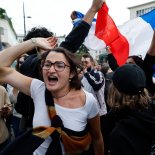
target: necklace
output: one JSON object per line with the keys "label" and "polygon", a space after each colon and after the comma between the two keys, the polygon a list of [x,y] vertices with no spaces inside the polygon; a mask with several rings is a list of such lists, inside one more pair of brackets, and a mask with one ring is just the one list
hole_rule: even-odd
{"label": "necklace", "polygon": [[65,94],[61,96],[55,97],[57,96],[53,96],[53,98],[57,99],[65,97],[67,94],[68,96],[68,92],[69,93],[71,89],[69,89],[69,91]]}

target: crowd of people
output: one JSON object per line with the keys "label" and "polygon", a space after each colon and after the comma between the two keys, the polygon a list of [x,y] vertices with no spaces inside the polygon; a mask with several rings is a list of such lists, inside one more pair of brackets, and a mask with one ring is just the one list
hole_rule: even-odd
{"label": "crowd of people", "polygon": [[[104,4],[104,0],[93,0],[91,5],[86,14],[71,31],[59,46],[56,39],[52,32],[43,27],[35,27],[30,30],[22,42],[14,46],[7,48],[0,52],[0,85],[0,101],[0,155],[47,155],[51,154],[56,155],[134,155],[149,155],[154,152],[153,147],[155,144],[155,90],[154,76],[155,56],[155,32],[149,49],[146,53],[144,60],[139,56],[135,55],[128,57],[126,64],[119,66],[109,47],[107,49],[107,62],[96,66],[96,62],[90,54],[83,54],[81,58],[77,57],[76,52],[82,44],[89,31],[90,27],[95,15]],[[72,20],[76,20],[76,13],[74,10],[71,15]],[[16,60],[16,68],[10,67]],[[11,137],[12,130],[13,128],[13,140]],[[11,116],[11,122],[7,122]],[[11,127],[7,124],[11,123]]]}

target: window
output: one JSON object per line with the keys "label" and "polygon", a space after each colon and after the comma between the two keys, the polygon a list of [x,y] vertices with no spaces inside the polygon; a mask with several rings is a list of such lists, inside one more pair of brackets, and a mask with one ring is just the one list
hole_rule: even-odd
{"label": "window", "polygon": [[136,13],[136,17],[138,17],[143,15],[155,9],[155,6],[147,8],[141,10],[137,10]]}
{"label": "window", "polygon": [[4,28],[2,27],[0,27],[0,35],[4,35]]}

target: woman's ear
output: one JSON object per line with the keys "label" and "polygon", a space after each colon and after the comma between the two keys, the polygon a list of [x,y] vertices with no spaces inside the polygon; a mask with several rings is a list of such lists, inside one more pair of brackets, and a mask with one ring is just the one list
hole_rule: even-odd
{"label": "woman's ear", "polygon": [[71,72],[70,75],[69,79],[71,79],[75,76],[75,72]]}

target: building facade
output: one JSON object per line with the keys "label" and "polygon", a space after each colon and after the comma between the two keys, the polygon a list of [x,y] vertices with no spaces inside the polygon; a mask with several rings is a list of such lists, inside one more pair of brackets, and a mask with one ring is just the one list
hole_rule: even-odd
{"label": "building facade", "polygon": [[130,7],[127,8],[130,10],[130,19],[133,19],[147,13],[155,9],[155,0],[152,1],[138,5]]}
{"label": "building facade", "polygon": [[4,9],[0,8],[0,51],[5,48],[11,46],[12,46],[18,43],[16,34],[12,25],[12,23],[10,19],[7,15]]}

